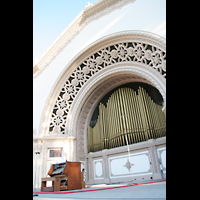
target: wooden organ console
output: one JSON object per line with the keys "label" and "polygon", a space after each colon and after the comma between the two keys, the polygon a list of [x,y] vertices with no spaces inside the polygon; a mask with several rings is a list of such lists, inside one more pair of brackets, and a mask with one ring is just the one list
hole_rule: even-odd
{"label": "wooden organ console", "polygon": [[[51,167],[48,172],[48,175],[51,177],[42,178],[41,185],[41,191],[56,191],[65,190],[82,189],[81,164],[81,162],[68,162],[66,159],[66,162],[54,164]],[[48,181],[52,181],[52,187],[46,187],[46,182]]]}

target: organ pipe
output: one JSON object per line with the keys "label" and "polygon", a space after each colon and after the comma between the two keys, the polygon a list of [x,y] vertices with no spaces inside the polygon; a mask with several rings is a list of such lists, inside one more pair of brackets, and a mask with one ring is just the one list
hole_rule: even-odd
{"label": "organ pipe", "polygon": [[100,102],[99,107],[99,114],[97,122],[93,128],[88,125],[88,152],[92,152],[99,151],[105,149],[109,149],[118,147],[126,145],[125,132],[127,133],[128,143],[132,144],[162,137],[166,136],[166,118],[165,113],[162,112],[162,106],[158,105],[153,101],[144,88],[139,87],[138,94],[133,89],[129,88],[120,88],[112,93],[108,101],[106,106]]}

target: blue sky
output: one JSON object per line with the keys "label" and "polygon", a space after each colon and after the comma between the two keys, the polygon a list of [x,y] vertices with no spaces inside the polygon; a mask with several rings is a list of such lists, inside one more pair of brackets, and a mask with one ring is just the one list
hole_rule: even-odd
{"label": "blue sky", "polygon": [[73,20],[81,11],[89,1],[91,3],[98,1],[96,0],[33,0],[33,64],[35,60],[35,59],[39,59],[42,55],[63,31]]}

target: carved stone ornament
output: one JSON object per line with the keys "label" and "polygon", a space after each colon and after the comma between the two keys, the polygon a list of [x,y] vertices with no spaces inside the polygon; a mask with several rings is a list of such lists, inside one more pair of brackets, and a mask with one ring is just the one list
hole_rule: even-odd
{"label": "carved stone ornament", "polygon": [[83,85],[96,74],[105,68],[114,64],[124,62],[124,63],[128,62],[139,63],[143,64],[156,71],[165,79],[166,77],[166,52],[155,45],[150,44],[146,42],[139,42],[136,40],[131,40],[127,42],[114,43],[114,44],[101,49],[87,57],[71,74],[61,89],[53,108],[49,125],[49,132],[55,134],[65,134],[66,122],[71,105]]}
{"label": "carved stone ornament", "polygon": [[131,164],[131,163],[128,158],[127,161],[125,165],[122,166],[126,167],[129,171],[130,172],[131,167],[135,164]]}

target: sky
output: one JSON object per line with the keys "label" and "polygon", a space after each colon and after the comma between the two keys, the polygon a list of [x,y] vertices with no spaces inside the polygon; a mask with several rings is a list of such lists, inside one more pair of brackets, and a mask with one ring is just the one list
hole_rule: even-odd
{"label": "sky", "polygon": [[[33,0],[33,65],[37,61],[50,46],[64,30],[83,9],[84,9],[88,2],[93,3],[98,1],[96,0]],[[156,15],[160,17],[158,17],[157,21],[153,21],[147,25],[146,29],[150,31],[150,32],[154,32],[162,36],[166,37],[165,32],[166,34],[166,0],[136,0],[135,5],[137,4],[140,5],[139,8],[143,8],[135,12],[136,17],[140,16],[144,13],[151,19],[152,16]],[[139,22],[144,24],[146,23],[145,18],[142,17]],[[147,1],[151,1],[151,4],[146,5]],[[156,12],[152,12],[152,10],[156,7]],[[137,23],[137,20],[133,23]]]}
{"label": "sky", "polygon": [[33,63],[42,56],[42,55],[56,39],[73,20],[85,7],[87,4],[87,2],[93,3],[97,1],[98,0],[33,0]]}

